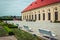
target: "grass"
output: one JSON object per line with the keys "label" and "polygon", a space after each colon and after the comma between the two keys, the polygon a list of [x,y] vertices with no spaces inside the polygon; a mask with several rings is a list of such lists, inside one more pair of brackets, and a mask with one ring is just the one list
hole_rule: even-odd
{"label": "grass", "polygon": [[13,30],[6,26],[3,27],[9,35],[14,35],[13,31],[11,31]]}
{"label": "grass", "polygon": [[[17,28],[8,28],[6,29],[5,25],[6,27],[8,24],[2,22],[1,24],[0,22],[0,26],[1,25],[4,27],[1,29],[0,30],[0,36],[5,35],[7,34],[6,30],[8,29],[8,30],[11,29],[13,31],[14,35],[17,39],[18,40],[45,40],[37,36],[35,36],[25,31],[21,30]],[[14,24],[14,26],[15,26],[15,25]],[[4,28],[5,27],[5,30]]]}
{"label": "grass", "polygon": [[5,28],[0,28],[0,37],[5,36],[9,35],[8,34],[4,29]]}
{"label": "grass", "polygon": [[0,22],[1,27],[2,26],[6,26],[10,28],[18,28],[17,25],[9,24],[2,22]]}
{"label": "grass", "polygon": [[19,28],[15,25],[11,24],[7,24],[9,28]]}
{"label": "grass", "polygon": [[34,36],[31,34],[22,30],[17,29],[13,29],[13,33],[14,32],[17,39],[20,40],[44,40],[44,39],[37,37],[39,36]]}

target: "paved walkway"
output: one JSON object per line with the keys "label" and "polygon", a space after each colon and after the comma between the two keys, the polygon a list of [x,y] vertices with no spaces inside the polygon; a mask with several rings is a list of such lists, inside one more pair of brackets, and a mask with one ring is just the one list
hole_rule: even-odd
{"label": "paved walkway", "polygon": [[6,37],[0,37],[0,40],[18,40],[13,36],[8,36]]}

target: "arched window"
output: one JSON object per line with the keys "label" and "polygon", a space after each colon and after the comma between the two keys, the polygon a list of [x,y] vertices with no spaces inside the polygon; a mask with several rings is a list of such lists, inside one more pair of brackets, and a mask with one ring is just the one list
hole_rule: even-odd
{"label": "arched window", "polygon": [[29,15],[29,20],[31,20],[31,15]]}
{"label": "arched window", "polygon": [[37,15],[35,13],[35,21],[37,19]]}
{"label": "arched window", "polygon": [[45,20],[45,13],[43,13],[43,20]]}
{"label": "arched window", "polygon": [[51,13],[48,13],[48,20],[52,19],[51,18]]}
{"label": "arched window", "polygon": [[28,19],[28,14],[27,16],[27,21]]}
{"label": "arched window", "polygon": [[55,12],[55,20],[58,20],[58,12]]}
{"label": "arched window", "polygon": [[40,14],[38,14],[38,18],[40,21]]}
{"label": "arched window", "polygon": [[32,21],[33,19],[33,14],[32,16]]}

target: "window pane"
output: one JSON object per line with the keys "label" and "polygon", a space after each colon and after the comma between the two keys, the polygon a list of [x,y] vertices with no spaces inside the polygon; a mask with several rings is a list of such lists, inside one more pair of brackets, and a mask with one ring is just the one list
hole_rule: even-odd
{"label": "window pane", "polygon": [[32,21],[33,19],[33,14],[32,16]]}
{"label": "window pane", "polygon": [[40,14],[38,14],[38,17],[40,21]]}
{"label": "window pane", "polygon": [[58,12],[55,12],[55,20],[58,20]]}
{"label": "window pane", "polygon": [[31,15],[29,15],[29,20],[31,20]]}
{"label": "window pane", "polygon": [[48,20],[52,19],[51,18],[51,13],[48,13]]}
{"label": "window pane", "polygon": [[45,20],[45,13],[43,13],[43,20]]}
{"label": "window pane", "polygon": [[35,14],[35,19],[36,21],[37,17]]}

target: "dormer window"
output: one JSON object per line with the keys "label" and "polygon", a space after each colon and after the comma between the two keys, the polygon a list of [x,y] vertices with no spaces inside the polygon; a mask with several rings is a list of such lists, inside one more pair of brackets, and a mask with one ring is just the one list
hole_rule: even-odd
{"label": "dormer window", "polygon": [[45,0],[40,0],[43,1]]}
{"label": "dormer window", "polygon": [[32,7],[32,4],[31,5]]}
{"label": "dormer window", "polygon": [[37,4],[37,2],[34,3]]}

